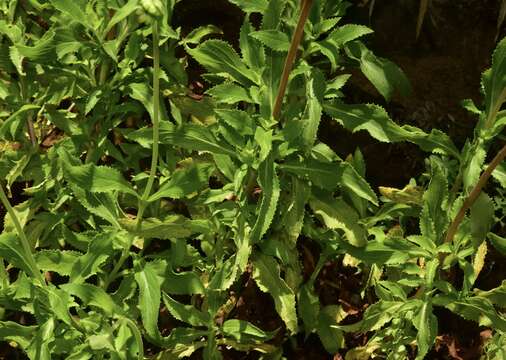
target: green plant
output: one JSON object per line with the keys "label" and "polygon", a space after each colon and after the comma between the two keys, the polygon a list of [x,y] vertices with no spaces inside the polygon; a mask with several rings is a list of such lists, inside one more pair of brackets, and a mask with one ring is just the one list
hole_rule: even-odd
{"label": "green plant", "polygon": [[[372,332],[366,346],[348,350],[347,359],[376,357],[405,358],[410,351],[422,359],[434,344],[438,325],[432,307],[441,306],[498,331],[504,331],[505,320],[493,305],[502,306],[504,286],[486,292],[473,288],[487,250],[486,237],[494,245],[506,241],[491,231],[496,217],[490,209],[501,205],[484,194],[484,186],[490,175],[504,186],[504,149],[481,175],[488,149],[503,129],[505,39],[495,49],[492,68],[483,75],[485,110],[480,110],[468,100],[464,105],[481,117],[474,136],[461,151],[438,129],[428,133],[411,126],[398,126],[379,105],[346,105],[342,89],[349,78],[349,67],[358,67],[387,101],[396,90],[409,95],[409,83],[397,65],[372,53],[360,39],[372,31],[365,26],[339,23],[349,4],[344,1],[306,0],[230,0],[246,13],[239,35],[239,52],[218,37],[221,31],[213,26],[199,27],[185,36],[170,26],[176,0],[31,1],[0,1],[0,138],[2,147],[0,169],[8,194],[17,200],[13,207],[1,187],[0,198],[7,212],[0,242],[0,304],[7,315],[21,311],[33,315],[33,324],[0,321],[0,338],[17,344],[30,358],[109,359],[177,359],[199,354],[205,359],[221,359],[224,348],[259,352],[264,359],[283,359],[282,341],[296,342],[296,335],[316,333],[329,354],[344,350],[346,332]],[[322,116],[329,116],[350,131],[365,130],[379,142],[412,142],[428,153],[427,174],[402,189],[380,188],[380,199],[365,179],[365,162],[359,149],[344,160],[316,137]],[[360,323],[340,325],[349,314],[344,306],[321,304],[314,285],[326,262],[344,258],[370,279],[362,295],[371,301]],[[236,313],[245,281],[268,293],[282,322],[274,330],[240,317]],[[205,69],[204,80],[210,85],[202,98],[188,92],[187,57],[176,57],[184,51]],[[310,276],[305,278],[296,245],[303,239],[317,243],[322,250]],[[466,274],[461,288],[452,281],[456,265]],[[14,189],[24,181],[24,202]],[[254,13],[261,15],[261,25],[253,27]],[[419,223],[419,232],[412,229],[413,220]]]}

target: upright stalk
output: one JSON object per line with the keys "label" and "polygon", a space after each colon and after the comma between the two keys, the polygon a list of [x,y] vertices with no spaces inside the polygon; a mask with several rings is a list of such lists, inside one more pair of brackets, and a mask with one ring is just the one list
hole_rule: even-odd
{"label": "upright stalk", "polygon": [[159,88],[160,66],[159,41],[159,37],[158,20],[153,20],[153,59],[154,63],[153,76],[153,138],[152,155],[150,172],[147,184],[141,200],[137,217],[137,227],[140,228],[144,211],[147,205],[147,201],[151,193],[155,178],[158,161],[159,151],[159,99]]}
{"label": "upright stalk", "polygon": [[[139,207],[136,222],[136,229],[139,231],[141,227],[144,212],[148,203],[147,201],[151,193],[155,178],[158,163],[159,149],[159,115],[160,99],[159,94],[160,63],[159,40],[159,35],[158,20],[153,19],[152,33],[153,37],[153,59],[154,63],[153,74],[153,141],[151,165],[148,181],[145,190],[139,202]],[[111,272],[106,279],[103,285],[106,291],[111,282],[115,280],[124,263],[129,257],[130,246],[127,246],[123,251],[121,256]],[[133,240],[133,235],[130,242],[130,244]]]}
{"label": "upright stalk", "polygon": [[282,105],[288,82],[289,76],[296,58],[297,51],[303,36],[304,28],[306,22],[313,2],[313,0],[302,0],[301,12],[299,18],[284,65],[283,71],[273,111],[273,115],[274,119],[278,119],[280,115]]}
{"label": "upright stalk", "polygon": [[446,239],[445,237],[445,242],[452,242],[455,235],[460,225],[463,220],[468,209],[472,206],[479,196],[483,188],[486,184],[492,173],[497,166],[505,159],[506,155],[506,144],[497,154],[480,177],[477,183],[468,195],[458,213],[450,225],[448,229]]}
{"label": "upright stalk", "polygon": [[2,185],[0,183],[0,200],[3,205],[7,211],[15,227],[21,242],[22,249],[24,254],[23,254],[28,260],[31,270],[41,284],[41,285],[45,285],[45,281],[42,275],[40,270],[37,265],[29,242],[19,220],[6,195]]}

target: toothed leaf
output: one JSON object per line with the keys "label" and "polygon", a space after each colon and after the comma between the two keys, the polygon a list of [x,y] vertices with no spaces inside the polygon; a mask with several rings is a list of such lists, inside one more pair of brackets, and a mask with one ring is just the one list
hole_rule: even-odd
{"label": "toothed leaf", "polygon": [[256,243],[260,241],[269,228],[276,212],[277,205],[280,194],[280,186],[275,164],[271,153],[260,165],[258,171],[258,181],[262,191],[262,198],[256,218],[257,219],[252,229],[250,237],[252,243]]}

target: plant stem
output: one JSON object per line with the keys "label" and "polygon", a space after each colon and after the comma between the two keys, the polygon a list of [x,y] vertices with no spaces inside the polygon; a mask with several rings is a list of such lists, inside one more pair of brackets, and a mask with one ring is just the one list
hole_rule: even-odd
{"label": "plant stem", "polygon": [[159,152],[159,99],[159,88],[160,66],[159,41],[159,36],[158,21],[153,19],[153,58],[154,62],[153,77],[153,141],[151,165],[149,177],[145,190],[141,199],[137,216],[137,229],[140,229],[143,214],[147,204],[147,199],[149,198],[154,182],[157,168]]}
{"label": "plant stem", "polygon": [[31,246],[24,232],[20,222],[6,195],[2,185],[0,183],[0,200],[7,211],[15,227],[21,242],[22,247],[24,255],[28,260],[31,270],[41,284],[45,286],[45,281],[37,265],[34,257],[32,251]]}
{"label": "plant stem", "polygon": [[468,209],[472,206],[479,196],[483,188],[486,184],[492,173],[497,166],[505,159],[506,155],[506,144],[497,154],[480,177],[477,183],[471,191],[448,229],[446,239],[445,237],[445,242],[452,242],[455,235],[460,225],[463,220]]}
{"label": "plant stem", "polygon": [[[159,94],[160,62],[158,21],[153,19],[153,26],[152,30],[153,40],[153,58],[154,62],[153,75],[153,142],[150,172],[147,184],[143,194],[139,202],[139,207],[136,222],[136,229],[138,232],[141,228],[143,215],[147,205],[147,199],[149,198],[154,182],[158,163],[159,149],[159,115],[160,99]],[[124,249],[120,258],[114,267],[111,273],[105,281],[104,288],[107,289],[111,282],[115,280],[119,271],[129,256],[130,247]]]}
{"label": "plant stem", "polygon": [[287,86],[290,73],[294,64],[298,48],[302,39],[305,24],[309,15],[313,0],[302,0],[302,6],[299,18],[284,65],[283,71],[273,111],[273,115],[274,119],[278,119],[280,115],[282,105]]}
{"label": "plant stem", "polygon": [[144,358],[144,352],[143,345],[142,336],[139,330],[136,325],[131,319],[124,317],[122,317],[121,321],[123,321],[130,329],[138,346],[138,358],[139,360],[143,360]]}

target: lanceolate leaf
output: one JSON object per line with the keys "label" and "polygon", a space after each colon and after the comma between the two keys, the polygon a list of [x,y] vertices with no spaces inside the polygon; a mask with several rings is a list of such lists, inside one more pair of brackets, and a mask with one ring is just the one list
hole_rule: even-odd
{"label": "lanceolate leaf", "polygon": [[414,317],[413,323],[418,331],[417,338],[417,347],[418,345],[417,359],[421,360],[425,358],[425,356],[432,347],[435,341],[436,337],[438,333],[438,324],[436,316],[432,313],[432,304],[429,302],[424,302],[415,318]]}
{"label": "lanceolate leaf", "polygon": [[[218,141],[209,128],[199,125],[187,124],[179,128],[168,122],[161,122],[160,127],[160,143],[176,145],[190,150],[201,151],[206,151],[212,153],[216,153],[228,155],[236,159],[237,153],[231,147],[222,142]],[[152,128],[143,128],[129,134],[127,137],[132,140],[137,141],[143,146],[148,147],[152,144]]]}
{"label": "lanceolate leaf", "polygon": [[16,234],[4,232],[0,234],[0,258],[5,259],[14,266],[22,270],[27,274],[34,278],[40,278],[40,274],[37,274],[37,270],[33,267],[28,256],[24,254],[23,249],[20,242]]}
{"label": "lanceolate leaf", "polygon": [[249,35],[261,42],[265,46],[275,51],[288,51],[290,45],[290,41],[287,35],[281,31],[275,30],[263,30],[259,31],[255,31]]}
{"label": "lanceolate leaf", "polygon": [[453,143],[447,135],[437,130],[433,130],[429,135],[418,128],[406,125],[400,126],[393,122],[385,110],[379,106],[371,104],[361,105],[349,105],[341,103],[336,103],[332,104],[326,103],[324,106],[324,111],[347,129],[353,132],[361,130],[366,130],[374,138],[382,142],[395,142],[408,141],[416,144],[426,151],[447,154],[459,158],[460,154]]}
{"label": "lanceolate leaf", "polygon": [[177,320],[182,321],[196,327],[201,326],[205,327],[209,325],[210,319],[209,314],[201,311],[197,309],[191,305],[185,305],[171,298],[171,297],[164,293],[163,296],[163,301],[168,310]]}
{"label": "lanceolate leaf", "polygon": [[137,196],[137,194],[130,185],[123,177],[118,170],[109,167],[101,166],[97,166],[93,164],[89,164],[85,165],[77,166],[68,165],[65,167],[66,171],[67,179],[72,185],[93,193],[103,193],[113,191],[117,191]]}
{"label": "lanceolate leaf", "polygon": [[304,143],[308,149],[313,146],[316,139],[322,113],[322,107],[320,102],[323,98],[319,98],[319,94],[316,93],[315,89],[319,87],[325,88],[323,73],[316,70],[312,72],[312,78],[307,83],[307,87],[306,91],[307,99],[306,107],[303,118],[304,123],[303,136]]}
{"label": "lanceolate leaf", "polygon": [[208,163],[199,163],[195,164],[192,162],[188,167],[176,170],[168,181],[162,184],[157,192],[150,196],[149,201],[154,201],[166,197],[178,199],[184,197],[202,189],[208,184],[209,178],[214,166]]}
{"label": "lanceolate leaf", "polygon": [[286,324],[287,328],[290,332],[295,334],[297,331],[297,318],[295,306],[295,296],[291,290],[280,276],[279,271],[279,266],[274,258],[263,255],[258,255],[253,261],[253,277],[261,290],[270,294],[273,298],[277,312]]}
{"label": "lanceolate leaf", "polygon": [[246,16],[240,31],[240,39],[239,39],[242,57],[243,61],[251,68],[256,69],[262,67],[265,61],[265,54],[263,49],[260,43],[249,35],[254,31],[254,29],[249,21]]}
{"label": "lanceolate leaf", "polygon": [[206,227],[206,222],[188,219],[180,215],[170,215],[163,219],[147,218],[142,221],[141,228],[137,230],[137,220],[126,218],[118,219],[124,229],[135,235],[145,238],[172,239],[188,237],[194,233],[199,232],[199,230]]}
{"label": "lanceolate leaf", "polygon": [[443,170],[443,164],[433,156],[431,159],[431,180],[428,188],[423,197],[424,203],[420,219],[420,226],[422,234],[436,243],[441,240],[444,231],[449,222],[449,219],[446,207],[448,198],[448,186],[446,176]]}
{"label": "lanceolate leaf", "polygon": [[367,230],[358,223],[358,216],[354,210],[341,199],[335,199],[329,198],[329,194],[325,194],[323,193],[315,194],[310,200],[310,205],[313,211],[322,218],[326,226],[331,229],[338,229],[343,231],[348,242],[354,246],[359,247],[365,246],[367,242]]}
{"label": "lanceolate leaf", "polygon": [[158,327],[158,320],[161,297],[161,293],[160,286],[156,272],[150,262],[141,269],[135,273],[135,279],[139,288],[139,301],[138,305],[141,313],[142,320],[146,333],[153,342],[160,343],[161,337]]}
{"label": "lanceolate leaf", "polygon": [[246,321],[242,320],[234,319],[226,320],[221,329],[226,336],[233,338],[237,341],[241,343],[258,342],[262,342],[270,340],[274,336],[275,332],[266,332],[250,323]]}
{"label": "lanceolate leaf", "polygon": [[497,113],[500,109],[501,105],[506,99],[506,51],[506,38],[500,41],[495,50],[492,59],[492,68],[484,73],[482,80],[485,96],[485,101],[487,118],[485,125],[488,129],[491,127]]}
{"label": "lanceolate leaf", "polygon": [[196,48],[194,49],[187,48],[187,52],[198,62],[207,69],[210,73],[224,73],[231,77],[234,80],[245,86],[251,86],[259,83],[259,79],[258,75],[244,64],[239,56],[228,43],[218,40],[213,39],[206,41]]}
{"label": "lanceolate leaf", "polygon": [[454,294],[448,296],[444,295],[435,296],[433,304],[443,306],[466,319],[478,322],[481,326],[492,326],[496,329],[502,331],[506,331],[506,320],[502,315],[498,314],[490,300],[485,297],[474,296],[474,297],[458,299],[457,299]]}
{"label": "lanceolate leaf", "polygon": [[103,312],[107,315],[113,317],[113,316],[124,315],[124,311],[103,289],[91,284],[83,284],[69,283],[61,286],[62,289],[69,294],[78,298],[87,306],[93,306],[98,310]]}
{"label": "lanceolate leaf", "polygon": [[240,7],[243,11],[248,13],[253,12],[258,12],[263,13],[266,9],[268,5],[268,0],[228,0],[232,3],[235,4]]}
{"label": "lanceolate leaf", "polygon": [[275,214],[280,193],[280,188],[278,176],[276,170],[276,166],[274,162],[272,154],[271,153],[260,165],[258,171],[258,181],[262,191],[262,199],[256,219],[257,219],[250,235],[252,243],[256,243],[260,241],[269,228],[273,219]]}
{"label": "lanceolate leaf", "polygon": [[253,101],[245,88],[239,85],[233,83],[225,82],[214,87],[206,91],[206,93],[212,96],[217,103],[234,104],[242,101],[250,103]]}
{"label": "lanceolate leaf", "polygon": [[71,2],[64,0],[51,0],[51,4],[58,10],[68,15],[75,21],[81,24],[90,29],[92,29],[93,24],[89,21],[90,17],[86,15],[84,8],[86,3],[82,0],[71,1]]}
{"label": "lanceolate leaf", "polygon": [[356,42],[349,43],[346,48],[348,56],[349,56],[359,61],[362,72],[376,88],[388,102],[396,89],[397,89],[404,95],[408,95],[411,91],[411,86],[403,71],[396,65],[390,61],[376,56],[359,41],[354,41]]}
{"label": "lanceolate leaf", "polygon": [[100,266],[106,261],[108,257],[112,255],[112,245],[113,239],[117,234],[114,232],[104,232],[90,239],[90,245],[87,253],[79,258],[73,266],[70,276],[72,282],[78,284],[84,282],[84,280],[100,271]]}

